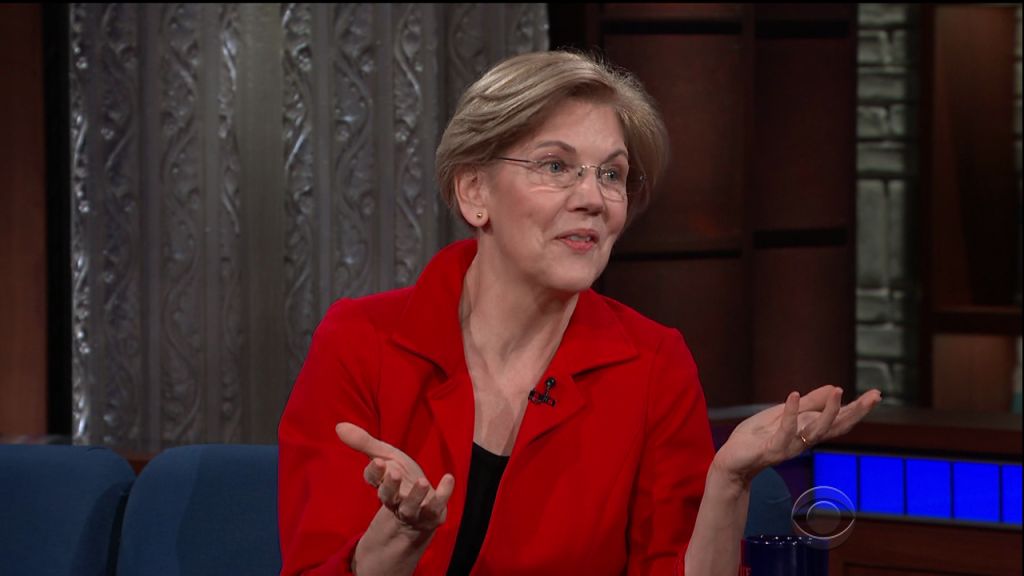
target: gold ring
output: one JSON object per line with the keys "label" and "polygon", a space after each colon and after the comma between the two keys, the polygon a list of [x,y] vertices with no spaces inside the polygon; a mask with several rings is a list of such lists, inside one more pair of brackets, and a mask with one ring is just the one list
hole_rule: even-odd
{"label": "gold ring", "polygon": [[807,439],[804,436],[802,432],[798,432],[798,436],[804,445],[805,449],[809,449],[811,446]]}

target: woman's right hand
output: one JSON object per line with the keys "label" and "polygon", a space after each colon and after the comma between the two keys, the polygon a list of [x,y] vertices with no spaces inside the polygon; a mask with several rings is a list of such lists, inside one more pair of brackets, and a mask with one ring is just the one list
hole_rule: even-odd
{"label": "woman's right hand", "polygon": [[371,486],[376,488],[381,504],[391,512],[402,527],[423,533],[431,533],[445,521],[448,501],[454,489],[454,477],[450,474],[445,474],[434,489],[420,467],[412,458],[393,446],[375,438],[359,426],[344,422],[336,425],[337,436],[347,445],[372,459],[364,470],[364,480]]}

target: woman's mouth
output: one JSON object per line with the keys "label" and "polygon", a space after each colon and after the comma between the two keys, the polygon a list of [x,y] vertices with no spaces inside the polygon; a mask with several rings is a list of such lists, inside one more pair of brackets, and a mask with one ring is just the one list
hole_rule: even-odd
{"label": "woman's mouth", "polygon": [[579,252],[586,252],[593,248],[598,243],[598,237],[595,232],[587,231],[574,231],[569,233],[563,234],[556,238],[574,251]]}

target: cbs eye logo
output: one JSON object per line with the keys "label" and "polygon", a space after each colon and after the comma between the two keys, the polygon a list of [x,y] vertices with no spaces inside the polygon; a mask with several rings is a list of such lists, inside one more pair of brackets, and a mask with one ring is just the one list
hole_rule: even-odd
{"label": "cbs eye logo", "polygon": [[840,545],[850,537],[855,520],[855,507],[848,496],[840,490],[829,486],[818,486],[810,489],[803,493],[794,503],[791,517],[794,528],[798,534],[811,538],[811,547],[821,549],[831,549]]}

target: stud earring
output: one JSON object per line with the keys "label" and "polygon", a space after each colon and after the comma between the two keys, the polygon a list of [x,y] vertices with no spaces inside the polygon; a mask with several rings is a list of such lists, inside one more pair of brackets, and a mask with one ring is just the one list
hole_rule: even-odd
{"label": "stud earring", "polygon": [[481,212],[477,212],[476,215],[477,218],[479,219],[483,218],[483,213]]}

